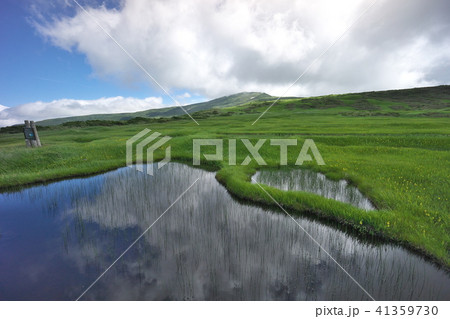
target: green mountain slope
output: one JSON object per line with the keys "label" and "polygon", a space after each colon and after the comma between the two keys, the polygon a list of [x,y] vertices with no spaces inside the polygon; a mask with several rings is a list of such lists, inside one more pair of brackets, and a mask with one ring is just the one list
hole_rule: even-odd
{"label": "green mountain slope", "polygon": [[[128,120],[137,117],[151,118],[162,117],[168,117],[180,115],[185,115],[185,113],[180,107],[174,106],[176,107],[169,107],[157,109],[152,109],[138,112],[128,113],[102,114],[98,114],[50,119],[37,122],[38,125],[45,126],[51,126],[73,121],[100,120],[113,120],[117,121],[122,120]],[[191,114],[200,111],[202,111],[214,108],[222,108],[232,106],[237,106],[245,104],[251,101],[273,100],[275,98],[265,93],[255,92],[243,92],[241,93],[235,94],[214,99],[210,101],[183,106],[184,109]]]}

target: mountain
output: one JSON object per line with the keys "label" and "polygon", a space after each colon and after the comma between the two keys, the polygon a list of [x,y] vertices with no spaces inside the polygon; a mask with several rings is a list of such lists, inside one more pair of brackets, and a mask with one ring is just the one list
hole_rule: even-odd
{"label": "mountain", "polygon": [[[128,120],[137,117],[151,118],[160,117],[168,117],[182,115],[186,114],[180,107],[176,106],[174,107],[169,107],[157,109],[153,109],[131,113],[99,114],[50,119],[37,122],[38,125],[47,126],[58,125],[67,122],[75,121],[98,120],[113,120],[117,121],[122,120]],[[216,108],[222,108],[232,106],[237,106],[245,104],[251,101],[271,100],[275,98],[265,93],[255,92],[244,92],[236,94],[222,97],[205,102],[192,104],[183,106],[183,107],[188,113],[192,114],[196,112]]]}

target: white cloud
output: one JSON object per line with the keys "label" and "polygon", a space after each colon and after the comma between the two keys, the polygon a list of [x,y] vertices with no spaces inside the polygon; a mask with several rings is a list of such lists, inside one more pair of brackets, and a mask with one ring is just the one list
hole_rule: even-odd
{"label": "white cloud", "polygon": [[[226,1],[178,0],[158,1],[124,0],[119,8],[111,9],[104,7],[86,8],[148,71],[166,87],[214,97],[246,90],[266,91],[271,94],[281,94],[324,49],[329,46],[373,0],[367,0],[273,1],[252,1],[230,0]],[[379,0],[355,26],[289,91],[288,95],[308,95],[429,85],[450,81],[450,72],[443,72],[442,65],[449,69],[450,61],[449,37],[450,33],[450,21],[445,13],[450,11],[450,2],[410,0],[387,1]],[[83,54],[98,76],[117,78],[125,82],[139,82],[148,80],[143,73],[98,27],[86,14],[79,10],[73,16],[57,17],[36,25],[37,30],[55,45],[67,50],[75,50]]]}
{"label": "white cloud", "polygon": [[190,94],[187,92],[186,92],[182,94],[177,96],[177,98],[182,99],[191,98],[191,94]]}
{"label": "white cloud", "polygon": [[49,102],[36,102],[24,104],[14,107],[7,107],[0,105],[0,127],[21,123],[26,119],[37,121],[52,118],[75,116],[94,114],[133,112],[156,108],[164,107],[163,101],[161,97],[150,97],[143,99],[119,97],[103,98],[95,100],[80,100],[66,99],[56,100]]}

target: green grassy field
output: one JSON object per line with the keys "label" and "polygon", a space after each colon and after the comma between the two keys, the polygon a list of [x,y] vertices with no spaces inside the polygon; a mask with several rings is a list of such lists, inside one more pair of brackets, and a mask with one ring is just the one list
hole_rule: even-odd
{"label": "green grassy field", "polygon": [[[125,141],[146,127],[171,137],[172,160],[192,163],[192,140],[198,138],[214,138],[237,139],[237,164],[241,163],[248,153],[239,139],[246,138],[255,143],[257,139],[294,138],[298,140],[298,146],[289,149],[288,164],[292,168],[305,138],[314,140],[326,164],[320,167],[314,162],[306,162],[303,166],[322,172],[332,179],[348,179],[377,205],[378,211],[368,212],[343,203],[302,192],[285,192],[266,186],[266,190],[290,212],[313,214],[349,225],[362,234],[376,234],[402,243],[429,256],[446,267],[450,267],[450,230],[449,225],[450,197],[450,87],[338,95],[316,98],[281,100],[254,125],[255,119],[270,105],[271,101],[258,101],[235,107],[206,110],[193,114],[200,127],[183,115],[169,120],[142,119],[135,124],[119,123],[82,127],[76,123],[40,130],[43,148],[26,149],[22,133],[0,134],[0,187],[9,187],[67,177],[85,175],[125,166]],[[247,166],[228,166],[227,145],[225,141],[224,146],[225,160],[207,164],[218,170],[217,178],[235,196],[273,206],[272,200],[256,185],[250,183],[250,176],[259,168],[254,160]],[[269,167],[279,167],[279,149],[266,141],[260,152]],[[164,145],[155,155],[160,159],[164,153]]]}

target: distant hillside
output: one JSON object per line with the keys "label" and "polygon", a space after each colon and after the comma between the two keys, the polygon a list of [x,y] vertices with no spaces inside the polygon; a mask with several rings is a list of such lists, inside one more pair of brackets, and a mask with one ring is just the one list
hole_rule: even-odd
{"label": "distant hillside", "polygon": [[[40,121],[36,124],[43,126],[49,126],[58,125],[66,122],[94,120],[112,120],[116,121],[127,120],[138,117],[151,118],[176,116],[185,114],[181,108],[177,106],[173,107],[169,107],[157,109],[153,109],[131,113],[98,114],[51,119]],[[255,92],[243,92],[236,94],[222,97],[205,102],[192,104],[183,106],[184,109],[191,114],[200,111],[208,110],[214,108],[222,108],[232,106],[238,106],[253,101],[271,100],[275,98],[265,93]]]}
{"label": "distant hillside", "polygon": [[[397,116],[401,114],[411,116],[450,117],[450,85],[442,85],[441,86],[406,89],[327,95],[323,96],[302,98],[296,97],[283,97],[270,112],[274,112],[278,109],[294,110],[333,109],[337,115],[350,116]],[[273,102],[277,98],[264,93],[252,92],[245,92],[218,98],[210,101],[183,106],[184,109],[198,119],[219,115],[258,113],[264,112]],[[131,124],[148,119],[156,119],[160,117],[160,121],[165,121],[174,116],[181,117],[187,117],[180,107],[166,107],[168,108],[155,109],[132,113],[108,114],[100,114],[44,120],[36,123],[40,126],[53,126],[70,122],[74,125],[82,125],[75,122],[84,122],[84,125],[104,125]],[[8,127],[0,129],[0,133],[16,132],[18,127]],[[229,107],[238,107],[231,109],[226,109]],[[107,121],[102,123],[98,121]]]}

